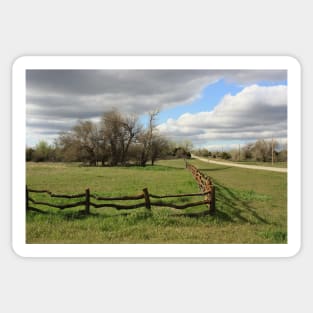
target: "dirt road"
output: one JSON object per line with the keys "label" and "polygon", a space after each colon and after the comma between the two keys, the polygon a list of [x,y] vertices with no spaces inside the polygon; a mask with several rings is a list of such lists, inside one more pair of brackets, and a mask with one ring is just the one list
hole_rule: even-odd
{"label": "dirt road", "polygon": [[200,160],[204,162],[215,164],[222,165],[237,167],[252,169],[261,170],[265,170],[270,171],[287,173],[287,168],[268,167],[262,166],[252,165],[238,164],[230,162],[225,162],[209,160],[206,158],[198,157],[194,155],[191,156],[194,158]]}

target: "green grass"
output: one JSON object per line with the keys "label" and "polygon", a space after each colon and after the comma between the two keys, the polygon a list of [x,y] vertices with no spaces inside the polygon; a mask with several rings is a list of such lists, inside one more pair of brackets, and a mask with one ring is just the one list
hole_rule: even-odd
{"label": "green grass", "polygon": [[[287,174],[252,170],[211,164],[193,160],[191,162],[212,178],[216,188],[216,215],[195,218],[173,215],[179,211],[173,209],[153,207],[151,211],[143,208],[129,211],[110,209],[91,209],[92,214],[88,216],[79,213],[84,207],[61,210],[35,205],[49,214],[27,213],[27,243],[287,243]],[[27,163],[27,183],[30,188],[39,189],[47,189],[55,193],[64,193],[68,194],[81,193],[87,188],[98,195],[107,196],[134,195],[141,193],[143,188],[147,187],[150,193],[159,195],[198,192],[198,187],[190,172],[185,169],[183,160],[158,161],[155,166],[117,168],[103,167],[81,167],[77,164]],[[61,203],[75,202],[75,200],[52,198],[44,194],[32,194],[31,196],[39,200]],[[202,200],[203,197],[166,198],[163,200],[179,204]],[[184,210],[190,212],[207,210],[207,206],[201,206]],[[126,204],[133,204],[135,201],[127,201]]]}

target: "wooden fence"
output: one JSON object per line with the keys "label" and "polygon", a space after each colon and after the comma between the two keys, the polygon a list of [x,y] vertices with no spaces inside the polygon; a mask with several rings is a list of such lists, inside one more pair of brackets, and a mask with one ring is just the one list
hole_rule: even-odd
{"label": "wooden fence", "polygon": [[193,176],[197,182],[200,190],[202,191],[205,196],[205,200],[208,200],[210,204],[210,213],[213,214],[215,213],[215,187],[213,184],[212,179],[203,173],[195,166],[185,161],[186,168],[191,171],[191,172]]}
{"label": "wooden fence", "polygon": [[[180,210],[201,205],[207,205],[209,209],[204,212],[198,213],[189,213],[188,216],[196,216],[208,214],[214,214],[215,210],[215,194],[214,187],[210,179],[199,171],[195,166],[191,165],[186,162],[186,168],[190,170],[198,183],[201,192],[199,193],[178,194],[172,195],[156,195],[149,193],[148,188],[144,188],[141,194],[133,196],[107,197],[94,195],[90,193],[90,188],[86,189],[84,193],[71,195],[61,194],[55,194],[48,190],[39,190],[31,189],[26,186],[26,211],[34,211],[42,213],[46,213],[46,212],[33,206],[33,204],[49,206],[62,210],[68,208],[84,206],[84,211],[86,214],[90,214],[90,207],[99,208],[106,208],[110,207],[119,210],[129,210],[144,207],[150,210],[151,206],[172,208]],[[76,199],[81,198],[85,199],[71,203],[65,204],[58,204],[42,201],[38,201],[31,197],[29,193],[46,193],[52,198]],[[187,203],[179,205],[162,201],[160,199],[169,198],[194,197],[192,196],[204,196],[204,200],[200,201]],[[124,205],[112,203],[96,203],[92,200],[103,201],[115,201],[142,200],[144,201],[131,205]],[[154,201],[150,199],[159,199]]]}

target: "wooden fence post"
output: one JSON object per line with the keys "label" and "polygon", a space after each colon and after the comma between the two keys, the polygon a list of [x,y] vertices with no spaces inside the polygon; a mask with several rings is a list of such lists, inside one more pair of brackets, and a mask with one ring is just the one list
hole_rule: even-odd
{"label": "wooden fence post", "polygon": [[215,187],[213,184],[211,187],[211,198],[210,207],[209,211],[211,215],[214,215],[215,213]]}
{"label": "wooden fence post", "polygon": [[88,189],[90,188],[86,189],[85,194],[85,212],[86,214],[90,214],[90,189]]}
{"label": "wooden fence post", "polygon": [[29,205],[29,194],[28,189],[26,184],[26,211],[28,211]]}
{"label": "wooden fence post", "polygon": [[150,199],[148,189],[146,188],[144,188],[143,191],[145,201],[145,205],[147,209],[151,209]]}

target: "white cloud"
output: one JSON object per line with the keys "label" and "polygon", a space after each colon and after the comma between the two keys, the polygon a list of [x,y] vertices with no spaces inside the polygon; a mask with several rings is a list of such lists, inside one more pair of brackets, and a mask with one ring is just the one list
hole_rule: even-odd
{"label": "white cloud", "polygon": [[200,144],[213,140],[252,140],[260,138],[269,138],[272,136],[279,138],[283,138],[287,136],[287,87],[282,85],[265,87],[256,85],[252,85],[243,89],[241,92],[235,95],[226,95],[216,107],[211,112],[201,112],[193,114],[187,113],[183,114],[176,120],[171,119],[159,126],[159,131],[174,138],[179,138],[183,136],[187,136],[192,140]]}
{"label": "white cloud", "polygon": [[[221,79],[241,84],[249,84],[264,80],[272,82],[285,80],[287,76],[285,70],[27,70],[26,75],[28,135],[32,133],[44,134],[48,132],[57,135],[60,130],[68,130],[79,119],[97,119],[106,111],[116,108],[127,113],[143,114],[157,108],[161,110],[180,105],[191,103],[200,96],[205,87]],[[204,131],[198,123],[200,122],[207,127],[219,129],[211,115],[216,117],[217,113],[204,112],[196,116],[183,115],[180,121],[168,122],[166,128],[178,136],[204,135]],[[223,115],[224,109],[220,105],[219,122],[225,123],[230,119]],[[226,107],[228,101],[233,102],[232,95],[229,100],[225,97]],[[236,103],[238,115],[241,105]],[[185,124],[182,130],[180,124]],[[52,120],[57,122],[51,124]]]}

